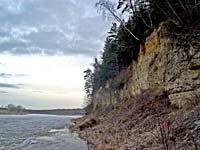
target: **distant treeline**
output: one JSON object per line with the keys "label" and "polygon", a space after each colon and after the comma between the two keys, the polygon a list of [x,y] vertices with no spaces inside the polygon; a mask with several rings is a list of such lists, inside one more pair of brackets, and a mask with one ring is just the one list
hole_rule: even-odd
{"label": "distant treeline", "polygon": [[20,105],[9,104],[5,106],[2,106],[0,109],[2,109],[16,112],[24,111],[25,109],[26,108]]}
{"label": "distant treeline", "polygon": [[22,106],[20,105],[8,104],[8,105],[0,107],[0,114],[22,114],[26,113],[26,109]]}
{"label": "distant treeline", "polygon": [[85,113],[83,109],[60,109],[44,110],[35,110],[27,109],[24,107],[20,105],[9,104],[9,105],[4,106],[0,107],[0,114],[43,114],[60,115],[84,115]]}
{"label": "distant treeline", "polygon": [[30,114],[45,114],[60,115],[84,115],[85,113],[83,109],[56,109],[52,110],[25,110]]}

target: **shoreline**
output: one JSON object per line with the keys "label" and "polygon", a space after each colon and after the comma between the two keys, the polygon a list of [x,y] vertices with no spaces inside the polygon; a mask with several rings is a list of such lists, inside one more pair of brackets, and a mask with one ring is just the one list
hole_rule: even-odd
{"label": "shoreline", "polygon": [[78,115],[83,116],[85,113],[83,109],[60,109],[44,110],[36,110],[26,109],[19,111],[15,111],[9,110],[5,108],[0,108],[0,115],[17,115],[32,114],[37,114],[52,115],[60,115],[67,116],[65,115],[70,116],[76,116]]}
{"label": "shoreline", "polygon": [[191,150],[194,146],[200,147],[200,136],[199,132],[200,126],[200,104],[193,107],[189,109],[180,109],[168,103],[169,99],[163,99],[162,94],[159,96],[148,93],[152,96],[147,95],[145,96],[149,98],[146,102],[139,98],[121,105],[120,108],[115,109],[105,114],[101,115],[94,113],[72,120],[74,124],[72,131],[78,133],[79,137],[87,141],[91,150],[119,150],[124,149],[128,150],[137,149],[151,149],[158,150],[166,148],[166,144],[169,149],[182,149],[186,147]]}

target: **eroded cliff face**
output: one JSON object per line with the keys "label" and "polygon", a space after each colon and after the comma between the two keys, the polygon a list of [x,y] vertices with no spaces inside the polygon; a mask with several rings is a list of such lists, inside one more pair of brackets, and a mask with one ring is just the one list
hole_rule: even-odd
{"label": "eroded cliff face", "polygon": [[128,69],[124,70],[115,78],[108,81],[105,87],[101,87],[94,96],[94,110],[100,109],[103,110],[107,108],[113,108],[119,106],[117,105],[126,100],[130,100],[134,95],[140,93],[143,89],[158,88],[166,92],[172,104],[174,104],[180,108],[183,108],[191,106],[198,102],[194,102],[195,97],[200,96],[200,43],[200,39],[196,37],[184,36],[184,40],[179,38],[172,38],[180,36],[174,33],[170,33],[166,29],[166,24],[162,23],[160,27],[152,32],[147,38],[145,43],[141,47],[138,60],[137,62],[133,61],[132,65]]}

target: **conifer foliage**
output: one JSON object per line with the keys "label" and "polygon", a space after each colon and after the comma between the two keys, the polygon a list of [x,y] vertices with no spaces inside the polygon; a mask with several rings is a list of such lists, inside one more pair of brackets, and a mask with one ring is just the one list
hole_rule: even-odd
{"label": "conifer foliage", "polygon": [[[102,12],[104,16],[110,17],[110,16],[114,17],[115,21],[112,25],[105,42],[101,58],[99,61],[96,57],[93,66],[93,71],[89,69],[85,71],[85,87],[87,96],[92,104],[94,93],[101,87],[105,86],[106,82],[111,78],[115,77],[120,71],[130,65],[133,61],[137,61],[140,45],[144,43],[146,38],[161,22],[166,21],[177,30],[172,30],[186,34],[189,32],[194,31],[192,34],[199,30],[200,12],[200,0],[119,0],[117,5],[108,0],[99,0],[96,4],[97,9]],[[127,21],[126,21],[120,17],[125,14],[129,16]],[[195,23],[196,25],[194,29]]]}

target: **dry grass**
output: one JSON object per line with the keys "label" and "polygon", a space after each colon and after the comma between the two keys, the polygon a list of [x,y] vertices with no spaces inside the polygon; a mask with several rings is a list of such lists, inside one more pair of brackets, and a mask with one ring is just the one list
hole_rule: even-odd
{"label": "dry grass", "polygon": [[[88,127],[81,131],[79,129],[80,136],[87,139],[90,145],[91,149],[98,150],[159,150],[163,149],[170,150],[182,150],[186,149],[188,150],[192,149],[199,148],[200,142],[200,136],[199,132],[200,128],[200,107],[198,106],[192,109],[188,110],[180,110],[170,104],[169,100],[166,93],[156,89],[151,90],[144,90],[141,94],[137,95],[131,100],[127,102],[117,109],[112,111],[108,114],[103,115],[98,117],[98,122],[96,125]],[[167,128],[162,126],[164,122],[170,123]],[[91,116],[82,119],[84,120],[91,119]],[[79,122],[76,127],[78,128]],[[95,117],[94,113],[92,117]]]}

